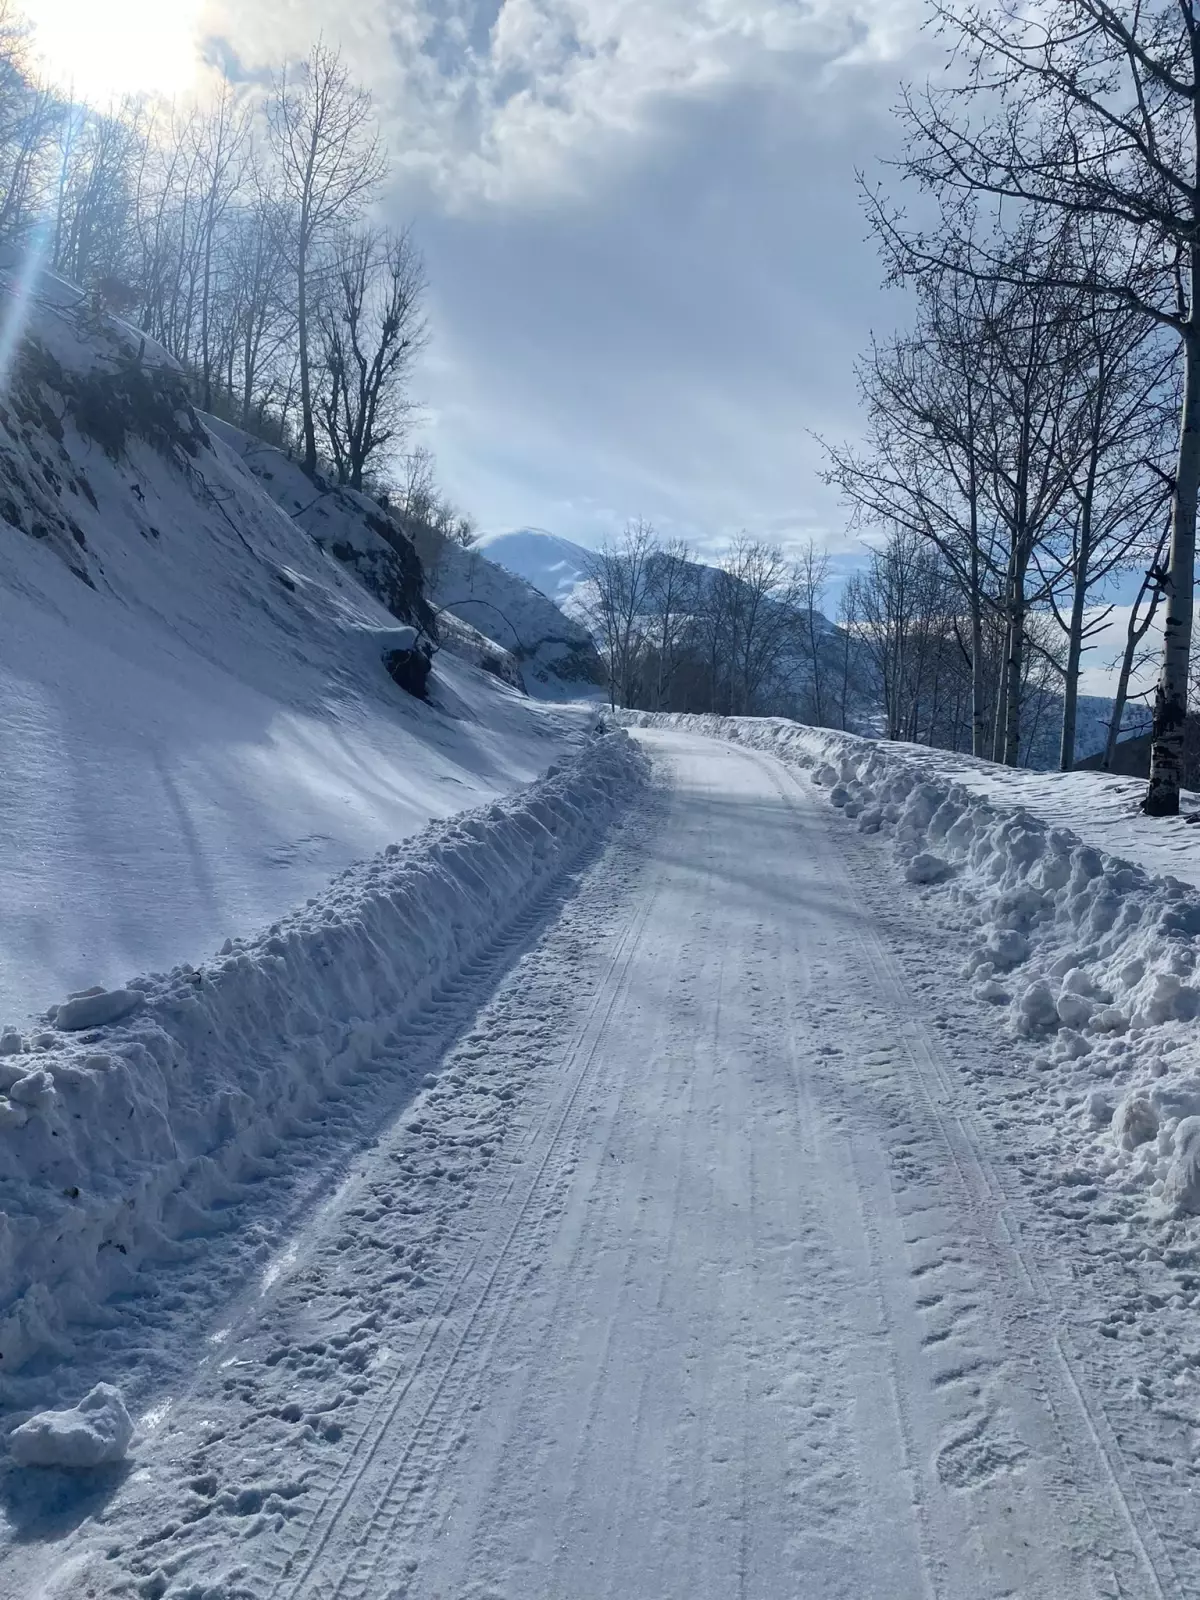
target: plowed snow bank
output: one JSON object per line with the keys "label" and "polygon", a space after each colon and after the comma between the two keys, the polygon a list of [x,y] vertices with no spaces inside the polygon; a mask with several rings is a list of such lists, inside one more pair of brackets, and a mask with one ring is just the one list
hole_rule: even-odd
{"label": "plowed snow bank", "polygon": [[49,1024],[75,1018],[53,1007],[42,1030],[0,1037],[0,1355],[6,1372],[55,1343],[64,1324],[130,1281],[131,1274],[171,1238],[203,1225],[201,1214],[276,1153],[280,1142],[334,1087],[369,1062],[393,1029],[460,973],[597,839],[641,784],[647,763],[632,741],[621,732],[595,738],[565,764],[517,795],[442,823],[339,876],[326,893],[252,941],[228,941],[208,965],[132,980],[127,989],[141,1003],[112,1027],[68,1034]]}

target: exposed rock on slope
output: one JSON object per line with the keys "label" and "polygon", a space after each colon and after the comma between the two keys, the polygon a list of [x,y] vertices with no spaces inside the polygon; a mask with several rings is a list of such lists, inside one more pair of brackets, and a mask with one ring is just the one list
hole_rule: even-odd
{"label": "exposed rock on slope", "polygon": [[113,318],[93,318],[81,293],[62,281],[43,275],[24,301],[12,283],[0,283],[8,291],[5,318],[25,322],[24,337],[16,343],[11,376],[0,409],[0,515],[7,524],[46,544],[81,579],[94,587],[101,568],[83,527],[89,513],[100,509],[95,489],[82,459],[99,450],[111,466],[128,465],[128,445],[133,435],[181,468],[210,447],[190,404],[183,375],[166,353]]}
{"label": "exposed rock on slope", "polygon": [[271,498],[329,554],[348,568],[395,617],[431,632],[435,626],[433,612],[424,596],[421,564],[399,521],[366,495],[319,478],[314,483],[287,454],[216,418],[206,417],[207,426],[233,449]]}

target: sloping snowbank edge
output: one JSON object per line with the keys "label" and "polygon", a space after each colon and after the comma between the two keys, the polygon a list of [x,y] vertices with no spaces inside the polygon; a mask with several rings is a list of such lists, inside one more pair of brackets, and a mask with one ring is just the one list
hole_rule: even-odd
{"label": "sloping snowbank edge", "polygon": [[324,893],[250,941],[230,941],[208,965],[132,980],[126,993],[137,1002],[112,1026],[71,1033],[52,1026],[0,1035],[0,1358],[9,1373],[39,1352],[62,1349],[65,1325],[134,1280],[138,1268],[196,1225],[339,1086],[369,1065],[392,1033],[458,977],[597,843],[644,784],[649,765],[634,741],[620,731],[597,732],[583,747],[522,792],[440,823],[341,874]]}

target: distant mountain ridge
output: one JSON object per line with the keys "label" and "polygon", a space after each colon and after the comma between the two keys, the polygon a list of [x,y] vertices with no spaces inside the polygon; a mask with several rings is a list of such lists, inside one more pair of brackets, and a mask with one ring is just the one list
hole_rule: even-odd
{"label": "distant mountain ridge", "polygon": [[[581,592],[587,581],[589,564],[595,553],[573,541],[541,529],[529,527],[483,536],[478,545],[488,560],[527,582],[561,607],[578,615]],[[1027,736],[1026,758],[1032,768],[1050,770],[1058,764],[1061,697],[1049,692],[1028,707],[1035,724]],[[1079,697],[1077,716],[1077,760],[1090,759],[1104,747],[1113,702],[1104,696]],[[1126,735],[1140,730],[1146,716],[1144,708],[1131,704],[1126,710],[1122,728]],[[824,630],[836,649],[842,630],[818,612]],[[717,570],[708,563],[696,562],[695,566],[708,575]]]}
{"label": "distant mountain ridge", "polygon": [[[577,606],[597,552],[542,529],[524,528],[509,532],[483,535],[475,546],[488,560],[527,582],[560,606]],[[688,564],[709,582],[719,569],[710,563],[694,560]],[[823,631],[836,635],[839,630],[822,612],[816,612],[817,619]]]}

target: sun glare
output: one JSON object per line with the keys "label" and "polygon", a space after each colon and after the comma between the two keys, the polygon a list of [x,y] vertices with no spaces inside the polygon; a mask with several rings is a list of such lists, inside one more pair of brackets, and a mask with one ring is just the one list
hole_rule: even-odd
{"label": "sun glare", "polygon": [[72,89],[77,97],[102,107],[126,94],[149,93],[171,97],[194,87],[201,69],[197,46],[202,0],[32,0],[23,8],[34,27],[33,47],[47,76],[59,87]]}

